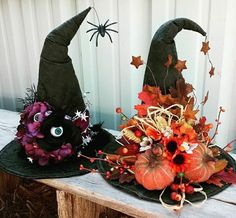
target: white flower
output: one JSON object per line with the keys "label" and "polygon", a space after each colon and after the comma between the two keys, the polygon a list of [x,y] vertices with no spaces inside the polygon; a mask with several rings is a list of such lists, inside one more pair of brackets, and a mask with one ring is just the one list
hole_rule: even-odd
{"label": "white flower", "polygon": [[185,151],[186,153],[191,154],[193,153],[193,150],[199,145],[197,143],[193,143],[183,142],[181,145],[181,146]]}
{"label": "white flower", "polygon": [[82,137],[83,143],[84,144],[86,145],[92,141],[92,138],[89,136],[85,136],[87,137]]}
{"label": "white flower", "polygon": [[151,148],[152,143],[153,145],[153,140],[152,139],[148,137],[144,137],[142,141],[141,143],[140,141],[140,146],[141,146],[139,150],[140,152],[145,151]]}
{"label": "white flower", "polygon": [[163,135],[168,138],[173,134],[173,130],[168,126],[166,128],[162,130]]}

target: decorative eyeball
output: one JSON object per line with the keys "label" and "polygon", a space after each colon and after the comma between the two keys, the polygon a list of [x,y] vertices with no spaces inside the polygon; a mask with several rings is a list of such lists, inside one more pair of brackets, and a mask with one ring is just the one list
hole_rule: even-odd
{"label": "decorative eyeball", "polygon": [[46,111],[45,114],[45,116],[48,116],[53,112],[49,110],[50,111]]}
{"label": "decorative eyeball", "polygon": [[35,114],[33,118],[34,122],[39,122],[39,117],[41,113],[39,112]]}
{"label": "decorative eyeball", "polygon": [[60,137],[63,133],[63,129],[60,125],[60,127],[52,127],[50,131],[51,135],[55,137]]}
{"label": "decorative eyeball", "polygon": [[65,115],[64,119],[69,120],[73,119],[70,117],[71,116]]}

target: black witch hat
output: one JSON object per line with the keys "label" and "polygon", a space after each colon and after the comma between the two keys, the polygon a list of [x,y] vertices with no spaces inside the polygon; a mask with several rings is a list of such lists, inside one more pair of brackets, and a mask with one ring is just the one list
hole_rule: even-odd
{"label": "black witch hat", "polygon": [[[186,18],[176,18],[178,19],[171,20],[163,24],[156,32],[152,40],[149,53],[147,64],[148,67],[146,69],[144,79],[144,85],[159,86],[163,92],[168,91],[171,87],[175,88],[176,81],[183,77],[177,70],[174,66],[176,65],[178,58],[176,50],[176,47],[174,39],[177,34],[183,29],[190,30],[198,32],[204,36],[207,34],[198,24],[191,20]],[[167,61],[169,54],[172,58],[172,63],[168,70],[168,74],[166,77],[166,68],[165,64]],[[154,75],[155,81],[153,78]]]}
{"label": "black witch hat", "polygon": [[64,23],[48,34],[45,41],[41,55],[40,61],[38,87],[34,102],[29,105],[25,105],[24,111],[21,115],[20,124],[17,129],[16,139],[8,144],[0,153],[0,168],[10,173],[27,178],[44,178],[67,177],[86,173],[86,171],[79,171],[80,164],[86,167],[90,167],[91,163],[87,159],[77,158],[77,152],[82,153],[90,156],[94,156],[96,151],[110,140],[110,134],[101,129],[101,125],[90,126],[88,109],[84,101],[71,59],[68,55],[68,46],[91,8],[90,7],[85,10]]}

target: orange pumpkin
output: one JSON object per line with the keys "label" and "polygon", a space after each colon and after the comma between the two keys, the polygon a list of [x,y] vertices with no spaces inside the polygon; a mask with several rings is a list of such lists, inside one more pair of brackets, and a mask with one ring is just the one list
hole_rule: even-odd
{"label": "orange pumpkin", "polygon": [[175,174],[170,165],[170,164],[169,160],[168,160],[162,156],[157,156],[153,154],[151,150],[147,150],[146,152],[139,155],[137,160],[135,163],[135,177],[138,183],[144,186],[146,189],[151,190],[160,190],[165,188],[171,184],[174,180]]}
{"label": "orange pumpkin", "polygon": [[194,182],[203,182],[209,179],[212,174],[214,174],[215,170],[215,161],[212,152],[205,144],[199,143],[199,144],[193,151],[193,153],[189,155],[188,159],[189,163],[187,168],[185,171],[185,177],[193,181]]}

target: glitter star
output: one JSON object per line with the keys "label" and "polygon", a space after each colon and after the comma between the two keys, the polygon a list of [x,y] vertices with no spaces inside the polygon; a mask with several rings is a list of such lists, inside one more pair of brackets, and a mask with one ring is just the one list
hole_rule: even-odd
{"label": "glitter star", "polygon": [[202,42],[202,47],[200,51],[201,51],[205,54],[203,55],[206,55],[210,49],[209,45],[209,41],[205,42]]}
{"label": "glitter star", "polygon": [[31,157],[27,157],[28,161],[32,164],[33,163],[33,159]]}
{"label": "glitter star", "polygon": [[81,119],[82,120],[87,121],[87,118],[90,117],[86,115],[86,112],[82,113],[80,117]]}
{"label": "glitter star", "polygon": [[78,111],[78,109],[75,113],[75,114],[77,118],[81,117],[81,113],[82,115],[81,111]]}
{"label": "glitter star", "polygon": [[138,70],[139,66],[143,65],[143,60],[141,60],[141,56],[136,56],[138,57],[132,56],[132,62],[129,64],[134,65]]}
{"label": "glitter star", "polygon": [[92,141],[92,138],[89,136],[85,136],[87,137],[82,137],[83,143],[84,144],[86,145]]}

